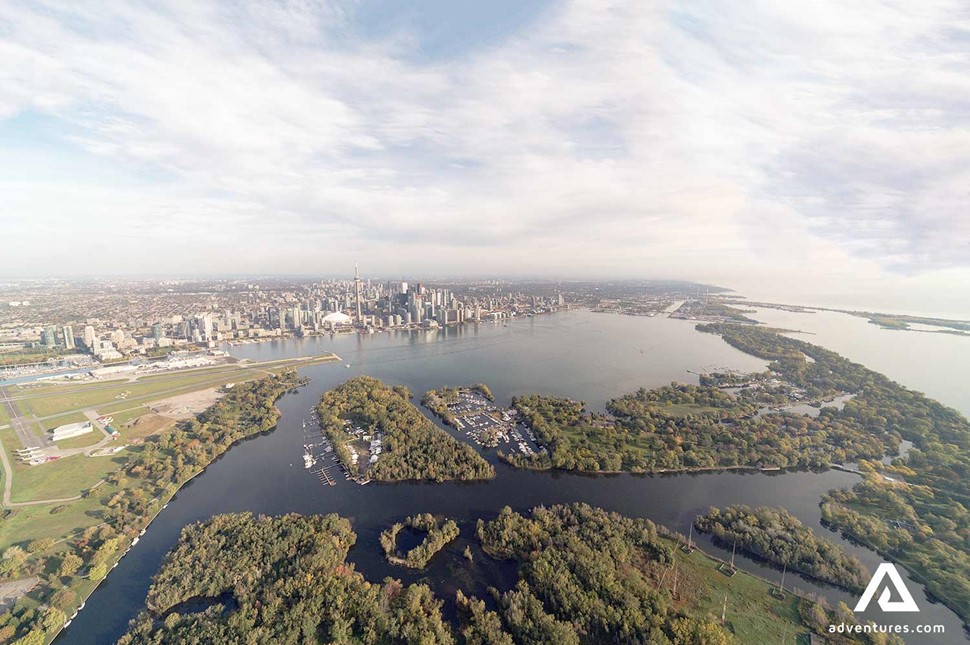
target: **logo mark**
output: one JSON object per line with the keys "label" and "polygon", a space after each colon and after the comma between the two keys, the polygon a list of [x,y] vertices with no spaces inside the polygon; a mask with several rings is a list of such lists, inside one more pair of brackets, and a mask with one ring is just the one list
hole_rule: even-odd
{"label": "logo mark", "polygon": [[[865,611],[878,590],[884,578],[888,577],[891,584],[885,587],[877,602],[883,612],[918,612],[919,610],[912,596],[895,566],[891,563],[881,563],[878,567],[859,601],[854,609],[855,613]],[[890,585],[895,588],[900,600],[891,600]]]}

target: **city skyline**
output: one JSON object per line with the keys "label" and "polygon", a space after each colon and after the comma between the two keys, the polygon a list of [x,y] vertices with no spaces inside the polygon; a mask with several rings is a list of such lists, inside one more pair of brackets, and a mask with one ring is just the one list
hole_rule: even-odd
{"label": "city skyline", "polygon": [[661,3],[507,2],[461,10],[429,0],[402,6],[386,2],[240,3],[231,10],[213,3],[159,4],[147,11],[80,3],[65,9],[40,2],[5,2],[0,13],[8,72],[0,81],[0,186],[7,201],[0,218],[12,245],[0,276],[95,275],[337,275],[356,258],[376,275],[396,275],[405,264],[419,275],[682,279],[722,285],[761,297],[783,292],[795,300],[855,297],[902,301],[897,309],[958,315],[970,311],[966,200],[966,52],[960,33],[968,18],[960,4],[814,3],[811,19],[796,8],[769,3],[734,7],[725,21],[714,5],[692,3],[689,8]]}

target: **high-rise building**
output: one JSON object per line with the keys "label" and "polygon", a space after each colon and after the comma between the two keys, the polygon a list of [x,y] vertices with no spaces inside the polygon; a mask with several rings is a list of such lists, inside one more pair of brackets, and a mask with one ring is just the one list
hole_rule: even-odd
{"label": "high-rise building", "polygon": [[72,326],[66,325],[62,327],[62,331],[64,338],[64,342],[65,348],[69,349],[73,349],[75,345],[73,330]]}
{"label": "high-rise building", "polygon": [[211,314],[207,313],[196,318],[196,327],[202,340],[208,341],[213,339],[213,319]]}
{"label": "high-rise building", "polygon": [[96,338],[95,330],[92,325],[88,325],[84,327],[83,336],[83,342],[89,349],[93,350],[95,346]]}
{"label": "high-rise building", "polygon": [[41,332],[41,341],[44,346],[48,348],[52,348],[56,346],[56,330],[54,326],[48,326]]}
{"label": "high-rise building", "polygon": [[361,292],[361,281],[359,275],[358,265],[355,261],[355,276],[354,280],[355,284],[356,306],[356,316],[358,325],[363,325],[362,315]]}

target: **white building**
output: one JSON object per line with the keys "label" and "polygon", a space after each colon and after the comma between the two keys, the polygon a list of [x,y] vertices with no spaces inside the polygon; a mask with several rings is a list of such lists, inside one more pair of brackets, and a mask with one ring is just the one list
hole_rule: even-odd
{"label": "white building", "polygon": [[86,346],[90,349],[94,349],[97,338],[93,326],[89,325],[84,327],[83,337],[83,341]]}
{"label": "white building", "polygon": [[82,435],[89,433],[93,431],[93,425],[91,421],[85,421],[59,426],[52,431],[52,437],[53,441],[57,441]]}

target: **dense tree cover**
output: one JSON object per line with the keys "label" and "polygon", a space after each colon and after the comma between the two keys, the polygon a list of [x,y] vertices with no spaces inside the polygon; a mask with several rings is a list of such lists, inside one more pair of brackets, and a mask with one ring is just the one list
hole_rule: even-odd
{"label": "dense tree cover", "polygon": [[970,531],[966,528],[970,522],[967,509],[962,502],[922,486],[903,486],[887,482],[877,475],[870,475],[850,490],[832,490],[822,498],[822,520],[828,525],[841,530],[845,534],[872,547],[904,565],[923,582],[932,594],[943,601],[967,622],[970,618]]}
{"label": "dense tree cover", "polygon": [[840,410],[826,408],[821,412],[824,417],[876,436],[898,436],[914,444],[905,459],[897,458],[889,468],[877,463],[868,464],[867,470],[879,469],[894,479],[893,483],[872,472],[851,491],[833,491],[823,499],[823,518],[833,526],[897,560],[923,579],[929,590],[963,618],[970,622],[970,513],[967,508],[970,498],[970,422],[960,413],[824,348],[755,328],[726,325],[706,325],[697,329],[722,335],[725,340],[741,350],[772,361],[769,369],[813,393],[850,392],[857,394]]}
{"label": "dense tree cover", "polygon": [[[125,467],[106,478],[106,484],[90,491],[86,495],[101,495],[104,503],[99,512],[103,522],[87,529],[66,545],[57,545],[49,538],[32,540],[25,549],[18,546],[9,548],[0,562],[0,577],[11,579],[34,575],[40,576],[40,583],[30,594],[0,616],[0,642],[28,638],[44,642],[59,630],[80,600],[78,586],[84,578],[94,581],[104,579],[114,561],[145,525],[146,521],[184,483],[240,439],[268,430],[275,426],[279,413],[274,404],[285,392],[306,382],[291,369],[278,375],[238,384],[218,402],[194,419],[182,423],[165,435],[150,437],[136,449]],[[62,512],[65,507],[54,507],[50,513]],[[139,485],[131,485],[133,478]]]}
{"label": "dense tree cover", "polygon": [[840,601],[836,607],[832,608],[824,598],[812,595],[807,597],[800,597],[796,606],[801,622],[814,632],[824,637],[824,642],[831,645],[845,645],[862,642],[871,645],[904,645],[905,641],[900,636],[892,634],[886,634],[876,631],[868,634],[850,635],[843,635],[831,629],[839,625],[854,626],[860,624],[855,614],[845,603]]}
{"label": "dense tree cover", "polygon": [[840,546],[818,536],[794,516],[782,508],[761,507],[753,508],[743,505],[733,505],[723,509],[711,508],[708,513],[697,517],[694,524],[700,531],[710,533],[723,542],[736,545],[741,549],[764,559],[817,579],[844,587],[851,590],[863,590],[868,581],[869,573],[858,559],[845,553]]}
{"label": "dense tree cover", "polygon": [[431,411],[436,415],[446,424],[453,427],[457,427],[455,415],[447,408],[448,404],[458,403],[459,397],[459,393],[462,388],[446,386],[438,389],[427,391],[423,396],[421,401],[422,405]]}
{"label": "dense tree cover", "polygon": [[517,455],[506,459],[515,465],[589,471],[617,471],[650,472],[744,467],[767,468],[824,466],[831,463],[878,457],[895,445],[889,436],[877,436],[822,414],[819,418],[785,413],[755,415],[761,405],[754,401],[732,396],[713,386],[674,384],[651,390],[643,389],[608,402],[609,416],[587,412],[582,403],[567,399],[535,395],[514,397],[513,405],[532,428],[537,440],[549,452],[529,458]]}
{"label": "dense tree cover", "polygon": [[344,429],[347,420],[358,426],[381,434],[383,438],[383,451],[375,464],[370,466],[367,475],[371,479],[380,481],[431,480],[435,481],[488,479],[494,476],[494,468],[470,446],[457,440],[436,426],[409,401],[410,395],[405,388],[388,386],[374,378],[362,376],[354,378],[324,394],[318,408],[321,426],[333,443],[336,455],[349,470],[354,471],[346,445],[349,438]]}
{"label": "dense tree cover", "polygon": [[501,619],[495,612],[487,610],[484,602],[475,598],[467,598],[460,589],[456,594],[456,603],[461,624],[459,635],[466,645],[514,645],[513,639],[504,629]]}
{"label": "dense tree cover", "polygon": [[[380,537],[380,543],[389,562],[419,569],[424,568],[435,554],[439,551],[449,542],[458,537],[459,529],[456,523],[451,519],[447,519],[440,523],[430,512],[407,517],[403,522],[396,523],[382,533]],[[403,528],[411,528],[426,534],[421,543],[404,554],[397,549],[397,535]]]}
{"label": "dense tree cover", "polygon": [[477,530],[483,549],[493,557],[518,560],[520,581],[514,589],[497,596],[499,618],[517,643],[636,643],[721,644],[733,641],[713,620],[687,616],[672,607],[667,592],[659,592],[643,571],[646,564],[652,562],[669,563],[672,558],[671,545],[661,540],[654,524],[646,520],[628,518],[583,504],[534,508],[529,517],[514,512],[506,506],[493,521],[480,521]]}
{"label": "dense tree cover", "polygon": [[[246,514],[217,516],[206,522],[186,527],[176,548],[167,556],[148,593],[146,610],[132,621],[121,645],[176,643],[378,643],[449,644],[454,642],[450,626],[443,622],[439,602],[425,585],[405,585],[388,577],[381,585],[367,582],[344,558],[356,539],[348,521],[335,515],[305,517],[293,514],[280,517],[256,517]],[[192,599],[210,599],[211,605],[200,611],[179,613],[180,604]]]}
{"label": "dense tree cover", "polygon": [[494,402],[494,396],[490,389],[486,384],[482,383],[478,383],[470,387],[471,390],[476,391],[481,394],[489,400]]}
{"label": "dense tree cover", "polygon": [[[168,554],[148,593],[146,609],[131,624],[120,645],[179,643],[338,643],[506,645],[590,645],[605,643],[648,645],[726,645],[736,640],[710,616],[698,617],[674,606],[668,589],[658,590],[658,573],[671,567],[675,544],[648,520],[631,519],[583,504],[535,508],[526,516],[505,508],[494,520],[478,523],[477,534],[488,555],[517,561],[520,581],[505,593],[490,588],[494,609],[459,590],[455,595],[456,624],[445,623],[435,595],[423,584],[407,585],[387,577],[381,585],[368,582],[344,559],[357,538],[347,521],[335,515],[305,517],[293,514],[274,518],[246,514],[224,515],[184,528],[178,545]],[[825,605],[812,616],[828,618]],[[886,640],[868,640],[874,645],[885,645]],[[419,516],[418,524],[427,525],[428,518]]]}

